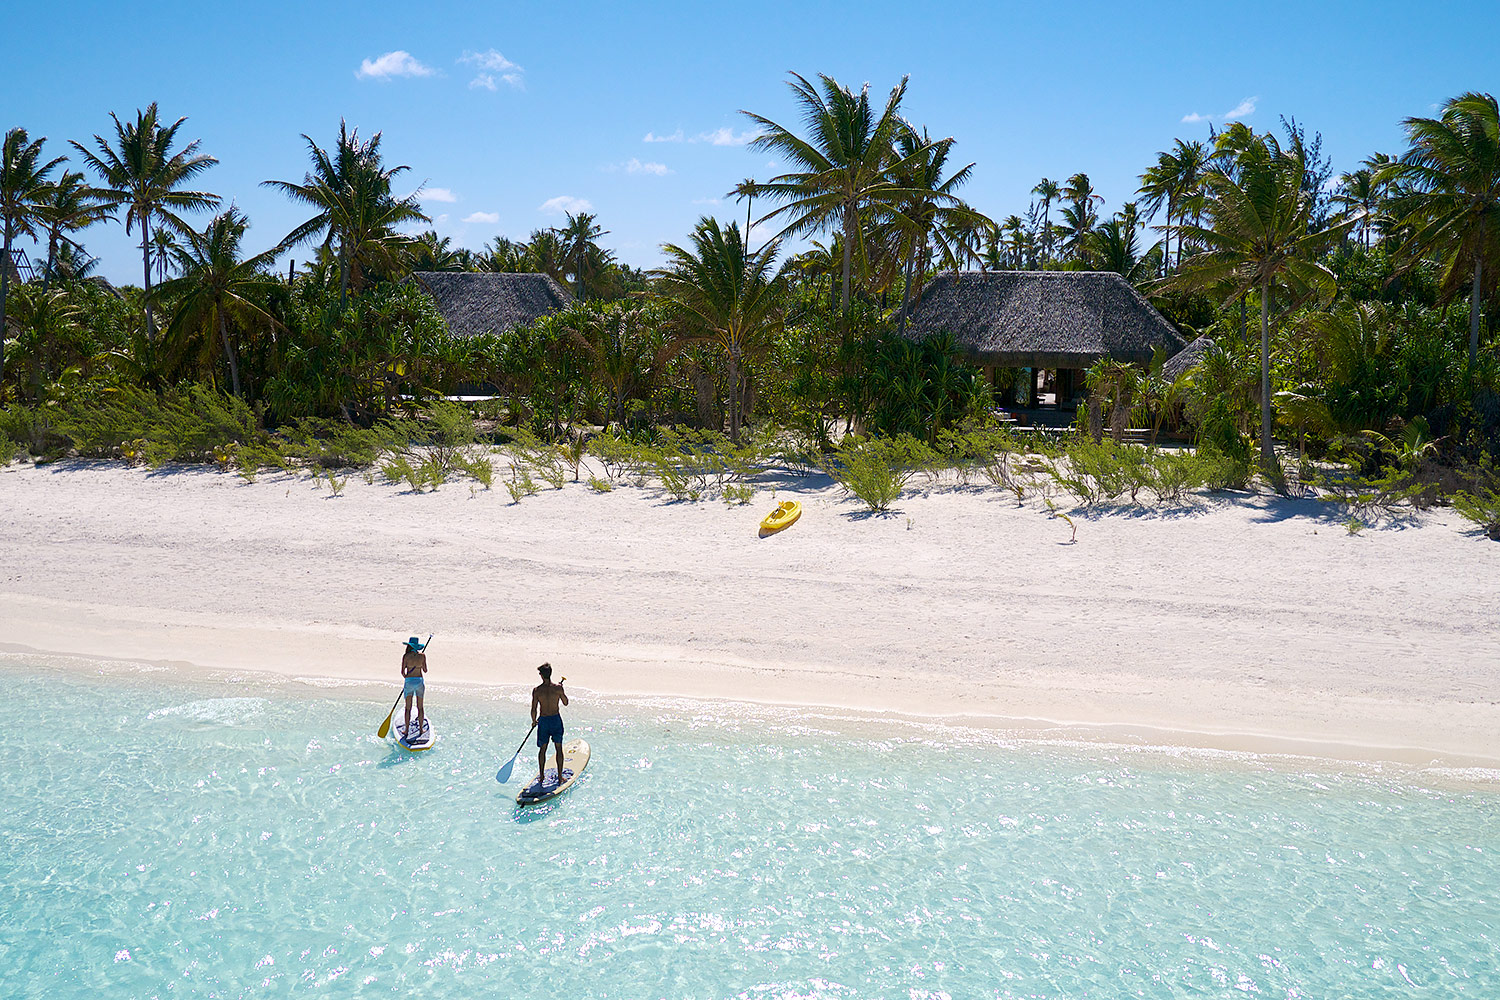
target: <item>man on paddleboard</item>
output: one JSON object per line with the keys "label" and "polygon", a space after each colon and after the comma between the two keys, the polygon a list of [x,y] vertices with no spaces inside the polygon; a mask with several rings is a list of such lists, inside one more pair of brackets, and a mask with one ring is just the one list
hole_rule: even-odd
{"label": "man on paddleboard", "polygon": [[543,682],[534,689],[531,710],[532,722],[537,731],[539,773],[537,783],[544,783],[547,745],[549,738],[556,746],[556,766],[559,785],[563,780],[563,740],[564,728],[559,706],[569,705],[568,698],[562,685],[551,682],[552,669],[549,663],[544,663],[537,668]]}
{"label": "man on paddleboard", "polygon": [[[404,679],[403,694],[405,698],[405,731],[407,742],[417,741],[425,727],[425,716],[424,705],[425,683],[423,676],[428,669],[424,649],[426,645],[413,635],[407,642],[402,655],[401,672]],[[417,728],[413,729],[411,723],[412,706],[415,697],[418,716]]]}

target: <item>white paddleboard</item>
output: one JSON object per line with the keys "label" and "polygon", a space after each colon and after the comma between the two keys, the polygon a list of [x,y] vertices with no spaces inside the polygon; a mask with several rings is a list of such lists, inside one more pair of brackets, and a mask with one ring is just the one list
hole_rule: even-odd
{"label": "white paddleboard", "polygon": [[540,803],[562,794],[575,784],[589,762],[591,753],[589,744],[581,739],[573,739],[563,744],[563,776],[559,782],[555,764],[555,747],[548,746],[548,759],[554,761],[554,766],[548,768],[542,781],[533,780],[517,796],[518,805],[525,806]]}
{"label": "white paddleboard", "polygon": [[[399,745],[406,749],[416,752],[428,750],[434,746],[437,738],[429,716],[425,721],[425,725],[419,735],[414,733],[411,741],[407,740],[406,724],[403,716],[394,721],[392,730]],[[412,730],[416,729],[417,720],[413,717],[412,724]]]}

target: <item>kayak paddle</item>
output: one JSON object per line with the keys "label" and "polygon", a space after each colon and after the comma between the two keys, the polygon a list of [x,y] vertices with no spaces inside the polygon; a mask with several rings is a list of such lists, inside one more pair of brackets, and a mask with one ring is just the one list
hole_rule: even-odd
{"label": "kayak paddle", "polygon": [[[533,722],[526,736],[510,759],[497,771],[496,778],[497,782],[504,784],[510,780],[515,761],[539,723]],[[566,681],[566,677],[561,677],[559,684]]]}
{"label": "kayak paddle", "polygon": [[[389,735],[395,711],[404,696],[404,690],[403,693],[398,695],[387,716],[377,731],[377,738],[384,739]],[[434,634],[430,634],[427,642],[423,647],[424,652],[432,640]]]}

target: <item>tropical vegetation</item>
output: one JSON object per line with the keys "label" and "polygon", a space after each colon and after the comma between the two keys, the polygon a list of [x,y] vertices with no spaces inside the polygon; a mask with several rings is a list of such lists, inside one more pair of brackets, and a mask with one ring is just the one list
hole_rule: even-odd
{"label": "tropical vegetation", "polygon": [[[406,166],[389,162],[381,138],[340,122],[328,142],[303,135],[308,161],[302,179],[265,181],[310,215],[267,249],[250,249],[251,219],[209,188],[216,159],[154,103],[65,148],[16,125],[5,132],[0,167],[0,450],[46,458],[70,451],[128,457],[149,426],[181,426],[192,408],[223,415],[171,455],[200,458],[237,441],[251,465],[282,449],[366,433],[426,437],[449,396],[488,396],[475,412],[496,437],[546,449],[654,447],[667,435],[723,434],[723,453],[754,447],[847,481],[872,482],[871,462],[886,461],[897,481],[933,456],[984,469],[1006,490],[1019,481],[994,432],[1002,398],[1034,403],[1038,372],[973,368],[948,335],[912,340],[905,321],[936,275],[957,270],[1104,270],[1119,273],[1202,350],[1184,371],[1106,361],[1088,373],[1072,457],[1059,468],[1059,489],[1180,496],[1183,483],[1336,491],[1342,479],[1394,484],[1378,496],[1454,500],[1464,512],[1492,507],[1500,448],[1500,349],[1495,320],[1500,274],[1500,112],[1493,94],[1461,93],[1432,116],[1405,119],[1406,150],[1373,154],[1337,175],[1317,136],[1293,119],[1266,133],[1238,123],[1176,140],[1141,171],[1136,198],[1110,210],[1082,169],[1038,181],[1027,204],[989,215],[963,198],[978,165],[957,159],[960,142],[906,118],[906,79],[878,98],[824,75],[791,75],[789,108],[745,113],[757,131],[750,145],[787,163],[785,173],[733,186],[744,220],[704,218],[649,271],[631,269],[602,244],[609,232],[591,210],[569,214],[562,225],[468,249],[430,229],[418,196],[397,191]],[[569,291],[572,305],[516,329],[454,337],[411,274],[420,271],[544,273]],[[117,287],[101,279],[85,245],[90,227],[112,219],[140,240],[141,285]],[[1158,448],[1168,438],[1192,445],[1198,466]],[[1129,457],[1129,428],[1146,440],[1146,460]],[[671,479],[699,460],[653,465]],[[673,455],[719,453],[699,442]]]}

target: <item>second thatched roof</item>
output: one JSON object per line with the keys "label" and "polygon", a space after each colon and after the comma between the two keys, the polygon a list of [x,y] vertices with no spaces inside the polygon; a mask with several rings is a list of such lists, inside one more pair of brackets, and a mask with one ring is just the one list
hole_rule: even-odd
{"label": "second thatched roof", "polygon": [[503,334],[553,312],[566,308],[573,296],[556,281],[546,274],[523,273],[413,272],[412,278],[432,297],[450,332],[456,336],[469,337],[486,334]]}
{"label": "second thatched roof", "polygon": [[909,315],[905,335],[918,340],[944,332],[953,335],[961,351],[980,363],[1008,367],[1083,369],[1106,357],[1123,362],[1148,363],[1158,347],[1173,355],[1185,345],[1173,326],[1118,273],[1067,271],[1019,272],[953,272],[935,277]]}

